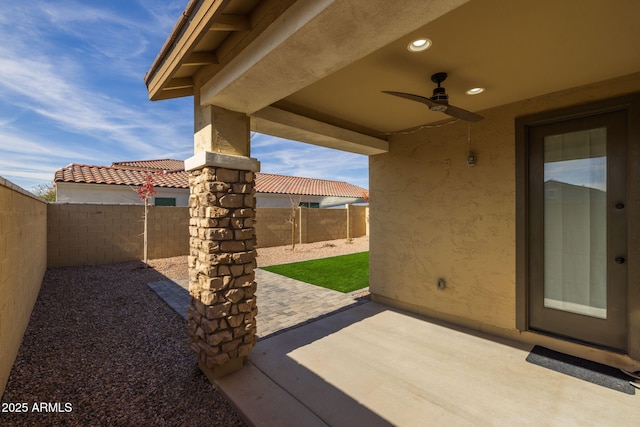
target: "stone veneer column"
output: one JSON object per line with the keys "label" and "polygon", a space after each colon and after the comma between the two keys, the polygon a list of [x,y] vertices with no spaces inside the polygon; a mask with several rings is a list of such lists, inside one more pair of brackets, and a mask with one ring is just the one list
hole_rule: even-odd
{"label": "stone veneer column", "polygon": [[256,160],[241,156],[203,152],[186,161],[191,191],[189,202],[190,226],[189,287],[191,302],[188,308],[188,325],[191,349],[197,354],[199,366],[211,381],[240,368],[256,343],[256,317],[257,313],[255,272],[256,264],[254,217],[255,207],[254,173],[260,167]]}

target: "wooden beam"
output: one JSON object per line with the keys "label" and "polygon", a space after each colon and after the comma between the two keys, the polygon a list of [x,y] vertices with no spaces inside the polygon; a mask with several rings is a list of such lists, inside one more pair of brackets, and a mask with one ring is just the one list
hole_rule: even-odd
{"label": "wooden beam", "polygon": [[164,87],[163,85],[163,90],[170,90],[188,88],[193,88],[194,84],[192,77],[186,77],[184,78],[174,78],[169,81]]}
{"label": "wooden beam", "polygon": [[218,64],[219,62],[217,57],[215,53],[209,52],[192,52],[188,57],[183,63],[182,65],[191,66],[200,66],[214,64]]}
{"label": "wooden beam", "polygon": [[223,14],[215,19],[214,23],[210,26],[210,31],[247,31],[251,29],[250,22],[247,16],[243,15],[237,15]]}

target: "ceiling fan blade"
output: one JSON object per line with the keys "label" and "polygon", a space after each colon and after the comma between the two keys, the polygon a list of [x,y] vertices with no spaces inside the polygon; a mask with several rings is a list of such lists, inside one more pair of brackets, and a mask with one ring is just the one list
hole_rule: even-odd
{"label": "ceiling fan blade", "polygon": [[447,109],[443,112],[453,117],[466,121],[471,122],[475,122],[484,119],[484,117],[474,113],[455,106],[449,105]]}
{"label": "ceiling fan blade", "polygon": [[392,91],[381,91],[384,93],[411,100],[424,104],[431,108],[432,106],[441,105],[437,103],[426,97],[423,97],[418,95],[400,92]]}
{"label": "ceiling fan blade", "polygon": [[483,119],[483,117],[474,113],[468,111],[461,108],[433,101],[429,98],[413,94],[393,91],[381,91],[384,93],[392,95],[414,101],[427,105],[430,109],[435,108],[439,109],[431,111],[437,111],[439,110],[453,117],[470,122],[475,122]]}

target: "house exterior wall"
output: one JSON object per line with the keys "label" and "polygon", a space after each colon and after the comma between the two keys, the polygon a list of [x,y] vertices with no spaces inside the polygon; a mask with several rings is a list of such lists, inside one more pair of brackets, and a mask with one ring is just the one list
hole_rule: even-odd
{"label": "house exterior wall", "polygon": [[0,395],[2,395],[38,295],[47,265],[46,241],[47,237],[47,203],[0,177]]}
{"label": "house exterior wall", "polygon": [[[477,154],[477,166],[467,166],[467,123],[461,122],[438,128],[426,129],[411,135],[399,135],[392,138],[389,152],[370,157],[371,200],[370,205],[370,288],[374,300],[469,327],[532,342],[539,342],[545,338],[516,331],[516,221],[515,118],[521,116],[640,91],[640,75],[635,75],[507,105],[482,112],[485,120],[471,124],[471,150]],[[446,289],[439,290],[437,284],[439,278],[446,279]]]}
{"label": "house exterior wall", "polygon": [[[117,204],[142,204],[134,187],[123,185],[57,182],[56,187],[57,202],[66,203],[94,203]],[[361,203],[365,200],[361,198],[346,197],[295,195],[264,193],[256,193],[256,207],[277,208],[290,208],[292,201],[296,206],[301,202],[319,203],[320,208],[344,208],[346,204]],[[170,188],[154,187],[157,193],[155,197],[176,198],[176,206],[188,206],[189,194],[189,188]]]}
{"label": "house exterior wall", "polygon": [[[49,204],[48,215],[48,267],[54,267],[113,263],[143,259],[143,228],[144,206],[136,205],[75,204]],[[189,240],[188,229],[189,217],[187,207],[174,207],[153,206],[149,208],[148,225],[148,255],[150,259],[164,258],[189,254]]]}
{"label": "house exterior wall", "polygon": [[301,203],[307,202],[310,203],[319,203],[319,208],[344,208],[346,204],[363,203],[364,199],[360,198],[350,197],[319,196],[301,195],[274,194],[270,193],[259,193],[256,195],[258,208],[290,208],[292,203],[297,206]]}
{"label": "house exterior wall", "polygon": [[[135,190],[135,188],[124,185],[78,183],[56,182],[56,188],[57,202],[76,203],[99,203],[122,204],[143,204]],[[188,206],[189,192],[189,188],[169,188],[155,187],[156,194],[155,197],[170,198],[176,198],[176,206]]]}

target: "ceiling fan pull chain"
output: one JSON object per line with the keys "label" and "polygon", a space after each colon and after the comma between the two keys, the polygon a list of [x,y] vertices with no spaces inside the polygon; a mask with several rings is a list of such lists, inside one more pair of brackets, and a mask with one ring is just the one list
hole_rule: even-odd
{"label": "ceiling fan pull chain", "polygon": [[471,145],[471,122],[467,122],[468,124],[468,146],[467,165],[470,166],[475,166],[477,159],[475,154],[471,152],[470,143]]}

